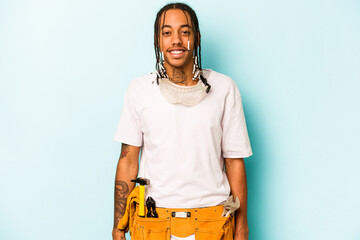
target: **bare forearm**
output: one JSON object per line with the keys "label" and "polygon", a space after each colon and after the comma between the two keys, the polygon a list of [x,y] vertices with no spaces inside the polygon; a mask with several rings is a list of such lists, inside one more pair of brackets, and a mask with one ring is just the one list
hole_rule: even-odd
{"label": "bare forearm", "polygon": [[129,181],[137,177],[138,169],[138,148],[126,144],[122,144],[122,148],[121,153],[117,167],[116,175],[115,180],[114,203],[114,224],[113,228],[117,228],[120,221],[125,212],[126,206],[127,198],[135,186],[135,183]]}
{"label": "bare forearm", "polygon": [[238,197],[240,201],[240,208],[236,212],[236,216],[235,220],[236,224],[236,232],[248,232],[247,221],[247,188],[246,171],[244,161],[242,158],[234,159],[236,158],[230,158],[225,160],[225,168],[231,189],[231,194]]}
{"label": "bare forearm", "polygon": [[115,180],[114,202],[114,228],[118,228],[117,227],[121,219],[125,212],[126,206],[127,198],[133,189],[135,185],[134,183],[130,182],[130,180],[135,178],[122,178]]}

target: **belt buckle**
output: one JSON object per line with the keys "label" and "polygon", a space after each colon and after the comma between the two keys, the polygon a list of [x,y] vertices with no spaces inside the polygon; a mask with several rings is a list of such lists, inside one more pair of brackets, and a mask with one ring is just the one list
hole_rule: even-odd
{"label": "belt buckle", "polygon": [[173,217],[180,218],[184,218],[191,217],[191,212],[172,212],[171,215]]}

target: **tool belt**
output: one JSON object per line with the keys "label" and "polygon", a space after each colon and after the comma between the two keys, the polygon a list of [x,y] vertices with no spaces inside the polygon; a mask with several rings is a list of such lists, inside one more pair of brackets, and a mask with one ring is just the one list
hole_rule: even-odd
{"label": "tool belt", "polygon": [[118,226],[119,229],[127,231],[130,230],[131,240],[170,240],[170,236],[185,237],[195,234],[195,240],[232,240],[233,238],[235,227],[235,220],[233,214],[231,214],[226,217],[221,217],[224,207],[223,205],[200,208],[156,208],[156,212],[158,213],[158,218],[139,217],[138,212],[139,211],[138,200],[139,190],[137,186],[128,197],[126,211]]}

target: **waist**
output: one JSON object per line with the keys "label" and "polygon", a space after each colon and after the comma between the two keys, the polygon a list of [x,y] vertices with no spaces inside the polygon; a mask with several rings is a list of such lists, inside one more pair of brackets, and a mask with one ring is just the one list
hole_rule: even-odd
{"label": "waist", "polygon": [[173,213],[179,213],[184,212],[188,213],[188,217],[192,217],[196,215],[196,216],[200,218],[205,217],[220,217],[222,213],[223,209],[223,205],[219,205],[215,206],[212,206],[196,208],[170,208],[156,207],[156,211],[158,212],[159,216],[169,217],[178,217],[173,215],[175,214]]}
{"label": "waist", "polygon": [[138,217],[138,206],[135,208],[137,209],[136,214],[136,225],[146,229],[149,228],[150,229],[168,228],[172,235],[179,237],[186,237],[193,234],[197,231],[212,231],[220,233],[223,232],[226,226],[234,224],[234,219],[232,215],[225,217],[221,217],[224,207],[223,205],[219,205],[215,206],[211,206],[198,208],[168,208],[156,207],[155,209],[158,215],[158,218],[147,217],[148,208],[145,205],[145,218]]}
{"label": "waist", "polygon": [[203,208],[213,206],[220,205],[226,201],[230,193],[230,188],[227,184],[223,185],[221,183],[219,188],[212,187],[212,189],[207,188],[199,186],[195,186],[191,188],[185,188],[181,186],[175,185],[169,189],[169,187],[163,188],[157,186],[155,180],[152,184],[151,188],[147,188],[145,195],[145,199],[151,196],[156,202],[156,206],[160,208],[170,208],[174,209],[176,208],[180,209]]}
{"label": "waist", "polygon": [[[182,212],[187,212],[191,216],[187,216],[190,217],[195,216],[195,215],[199,217],[220,217],[222,213],[224,208],[224,204],[220,204],[220,205],[204,207],[194,208],[173,208],[157,207],[155,208],[157,213],[158,213],[159,218],[165,218],[176,217],[171,213]],[[145,215],[148,211],[147,207],[145,204]],[[138,211],[138,203],[136,203],[137,207],[136,208]]]}

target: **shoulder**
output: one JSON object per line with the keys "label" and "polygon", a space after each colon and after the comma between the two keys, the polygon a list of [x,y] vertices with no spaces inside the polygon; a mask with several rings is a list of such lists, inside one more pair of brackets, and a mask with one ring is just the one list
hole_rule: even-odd
{"label": "shoulder", "polygon": [[227,94],[231,93],[236,95],[239,94],[240,95],[238,87],[236,83],[231,77],[211,69],[204,69],[204,74],[208,81],[208,83],[218,89],[221,89],[222,94]]}
{"label": "shoulder", "polygon": [[233,81],[232,78],[226,75],[211,69],[203,69],[203,71],[205,75],[205,77],[218,81],[222,81],[228,83],[232,82]]}
{"label": "shoulder", "polygon": [[137,89],[148,86],[148,85],[152,84],[152,83],[156,78],[156,74],[153,72],[139,76],[135,78],[130,81],[129,86],[130,89],[137,88]]}
{"label": "shoulder", "polygon": [[128,83],[127,89],[126,91],[129,96],[129,97],[136,98],[140,98],[144,96],[144,94],[147,95],[149,94],[149,90],[154,86],[153,82],[156,81],[156,74],[152,73],[148,73],[134,78]]}
{"label": "shoulder", "polygon": [[227,81],[231,81],[232,79],[228,76],[226,75],[211,69],[203,69],[203,71],[205,75],[205,77],[211,78],[212,79]]}
{"label": "shoulder", "polygon": [[143,103],[150,98],[152,98],[154,94],[156,94],[155,88],[156,84],[156,74],[154,73],[149,73],[147,74],[141,75],[132,79],[128,84],[127,89],[125,94],[127,99],[128,98],[132,100],[129,101],[132,101],[134,105],[142,104]]}

